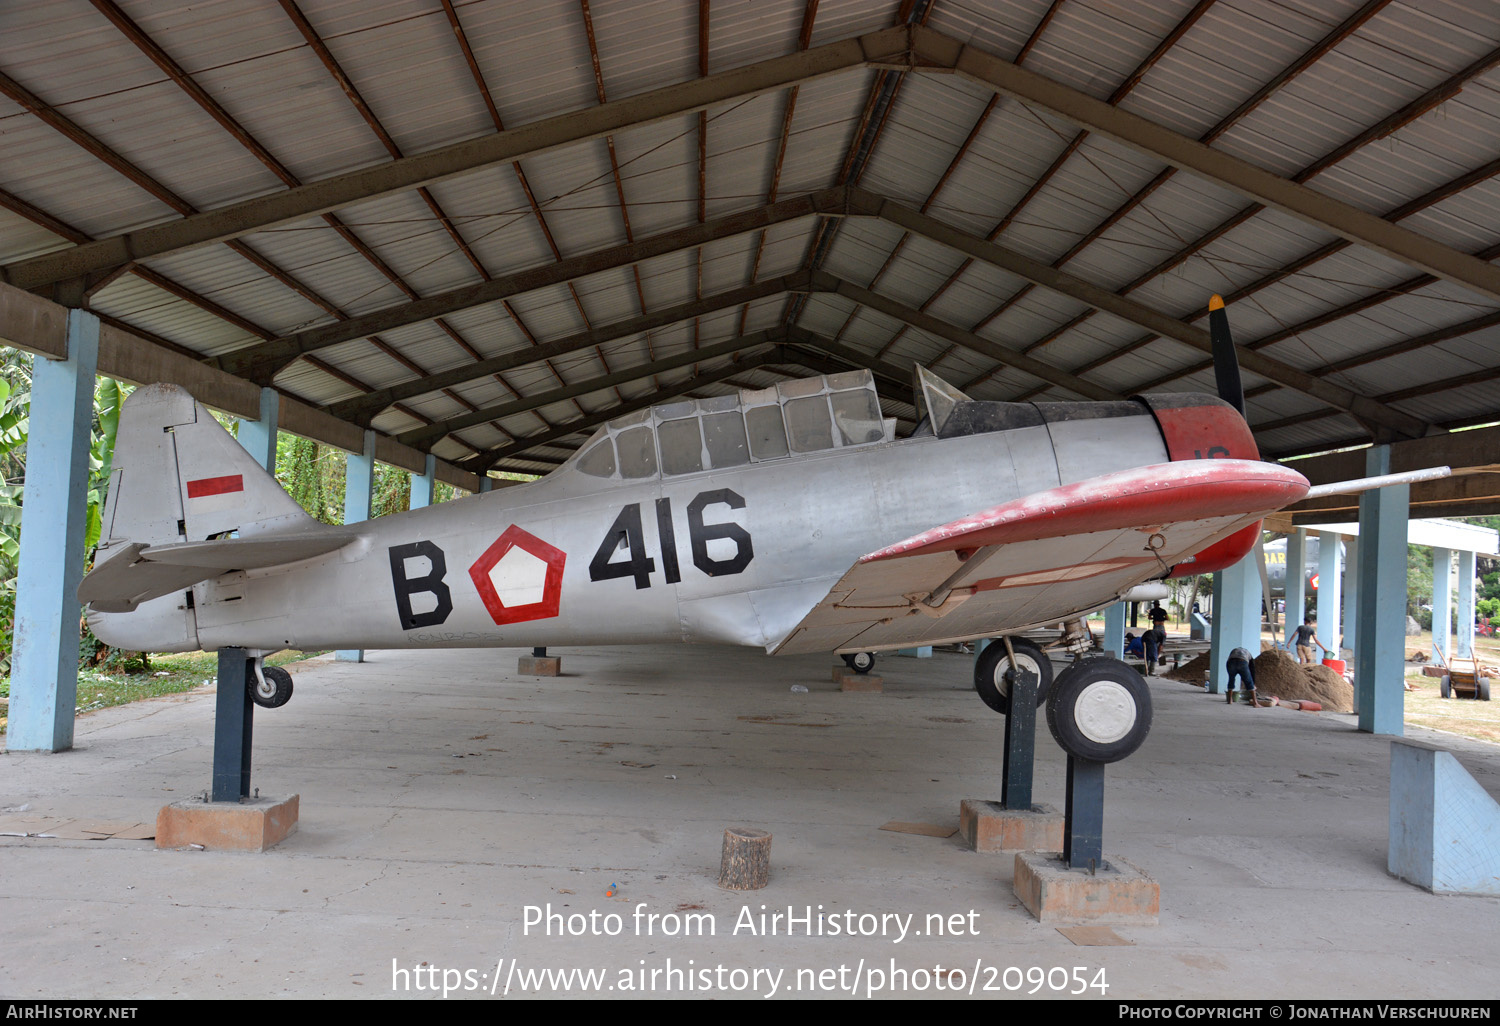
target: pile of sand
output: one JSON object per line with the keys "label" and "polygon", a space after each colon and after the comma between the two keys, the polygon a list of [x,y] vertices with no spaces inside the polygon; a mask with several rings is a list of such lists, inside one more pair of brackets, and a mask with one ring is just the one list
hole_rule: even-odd
{"label": "pile of sand", "polygon": [[1205,681],[1205,677],[1210,665],[1208,653],[1202,653],[1189,661],[1172,670],[1160,675],[1167,679],[1202,686]]}
{"label": "pile of sand", "polygon": [[1310,700],[1320,703],[1325,710],[1339,712],[1353,712],[1353,686],[1328,667],[1321,665],[1303,666],[1284,650],[1272,649],[1263,652],[1254,661],[1252,665],[1258,696],[1262,698],[1271,696],[1292,700]]}

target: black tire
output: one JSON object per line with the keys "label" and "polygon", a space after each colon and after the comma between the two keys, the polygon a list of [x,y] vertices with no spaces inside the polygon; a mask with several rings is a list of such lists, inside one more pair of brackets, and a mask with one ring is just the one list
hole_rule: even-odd
{"label": "black tire", "polygon": [[1116,762],[1135,752],[1145,740],[1151,726],[1152,710],[1149,689],[1142,675],[1122,661],[1110,658],[1093,658],[1066,667],[1053,683],[1047,705],[1047,720],[1054,737],[1065,752],[1076,757],[1102,763]]}
{"label": "black tire", "polygon": [[871,652],[858,652],[845,655],[846,663],[858,674],[869,674],[875,665],[875,654]]}
{"label": "black tire", "polygon": [[258,678],[252,676],[247,685],[251,698],[256,704],[266,708],[278,708],[286,704],[292,696],[293,686],[291,675],[281,667],[263,667]]}
{"label": "black tire", "polygon": [[1478,677],[1476,697],[1479,700],[1486,701],[1490,701],[1490,678],[1486,677]]}
{"label": "black tire", "polygon": [[1443,698],[1451,698],[1451,683],[1449,675],[1443,675],[1440,679],[1440,696]]}
{"label": "black tire", "polygon": [[[975,689],[987,706],[997,713],[1008,716],[1010,684],[1006,676],[1010,663],[1004,640],[996,639],[985,648],[976,661],[974,673]],[[1011,644],[1018,667],[1032,670],[1038,674],[1037,706],[1041,707],[1046,700],[1054,676],[1051,662],[1039,646],[1025,639],[1011,638]]]}

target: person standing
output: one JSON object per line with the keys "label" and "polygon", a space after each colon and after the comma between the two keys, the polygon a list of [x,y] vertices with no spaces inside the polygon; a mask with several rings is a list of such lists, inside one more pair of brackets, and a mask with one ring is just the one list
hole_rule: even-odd
{"label": "person standing", "polygon": [[1158,601],[1153,601],[1152,605],[1149,611],[1149,617],[1153,628],[1164,633],[1164,626],[1168,618],[1167,612],[1163,609]]}
{"label": "person standing", "polygon": [[1312,665],[1314,662],[1312,654],[1312,645],[1316,644],[1325,654],[1329,651],[1317,637],[1313,618],[1309,616],[1295,630],[1295,643],[1300,662],[1304,665]]}
{"label": "person standing", "polygon": [[1243,647],[1236,647],[1231,652],[1226,662],[1226,671],[1228,675],[1226,698],[1228,704],[1233,704],[1235,695],[1237,680],[1243,678],[1244,686],[1248,691],[1252,707],[1258,707],[1256,688],[1251,667],[1251,653]]}
{"label": "person standing", "polygon": [[1157,628],[1152,627],[1141,633],[1146,675],[1154,675],[1160,645],[1163,635]]}

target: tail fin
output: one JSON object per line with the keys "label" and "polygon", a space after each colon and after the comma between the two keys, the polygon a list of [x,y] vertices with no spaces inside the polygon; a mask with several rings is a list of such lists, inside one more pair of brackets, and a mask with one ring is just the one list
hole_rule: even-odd
{"label": "tail fin", "polygon": [[174,385],[156,384],[138,388],[122,407],[102,528],[101,558],[121,544],[162,545],[229,536],[232,531],[243,537],[270,531],[308,530],[315,522],[216,420],[186,390]]}
{"label": "tail fin", "polygon": [[334,551],[358,536],[353,529],[327,527],[311,519],[208,412],[180,387],[157,384],[139,388],[122,407],[102,531],[105,539],[95,555],[95,567],[78,588],[78,598],[89,605],[96,635],[113,644],[156,651],[175,650],[193,633],[192,601],[183,589],[234,570],[274,567]]}

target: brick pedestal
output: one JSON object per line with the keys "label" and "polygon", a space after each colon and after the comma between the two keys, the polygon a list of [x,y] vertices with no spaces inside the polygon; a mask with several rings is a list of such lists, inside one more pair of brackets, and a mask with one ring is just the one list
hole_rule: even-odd
{"label": "brick pedestal", "polygon": [[524,656],[519,658],[518,667],[518,673],[522,675],[543,676],[559,676],[561,671],[561,657],[548,657]]}
{"label": "brick pedestal", "polygon": [[1104,865],[1095,874],[1067,868],[1059,853],[1055,852],[1024,852],[1016,855],[1013,892],[1040,922],[1058,924],[1157,925],[1159,910],[1159,885],[1135,866],[1117,857],[1107,857]]}
{"label": "brick pedestal", "polygon": [[960,833],[966,844],[974,851],[984,853],[1027,851],[1053,852],[1062,848],[1065,816],[1060,810],[1045,804],[1033,805],[1030,810],[1007,809],[997,802],[966,798],[960,805]]}
{"label": "brick pedestal", "polygon": [[195,844],[211,850],[264,851],[290,836],[298,826],[300,795],[282,799],[267,798],[247,799],[237,802],[205,802],[196,799],[178,802],[161,808],[157,816],[156,847],[161,849],[186,847]]}
{"label": "brick pedestal", "polygon": [[846,692],[860,692],[879,693],[883,691],[883,678],[870,674],[858,674],[844,666],[835,666],[832,671],[832,681],[840,685],[840,690]]}

